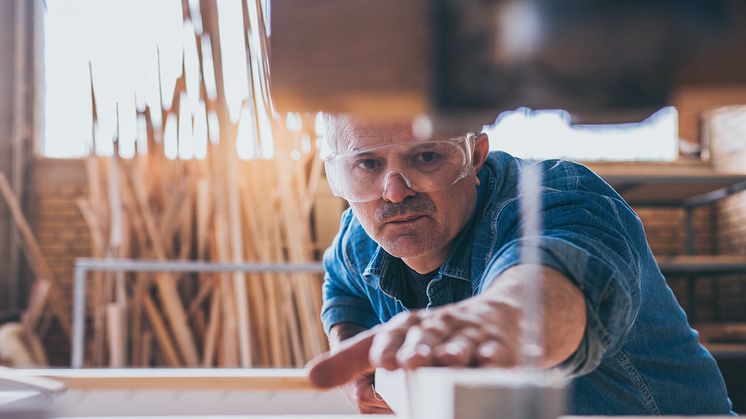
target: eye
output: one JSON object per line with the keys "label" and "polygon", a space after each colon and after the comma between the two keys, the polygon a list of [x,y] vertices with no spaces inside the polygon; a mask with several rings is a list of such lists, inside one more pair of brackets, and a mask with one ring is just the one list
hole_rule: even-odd
{"label": "eye", "polygon": [[368,171],[373,171],[379,169],[381,166],[381,162],[376,159],[369,158],[367,159],[363,159],[359,160],[352,166],[356,169],[360,169]]}
{"label": "eye", "polygon": [[425,151],[418,154],[414,156],[415,163],[422,164],[428,164],[436,162],[440,159],[440,155],[438,153],[431,151]]}

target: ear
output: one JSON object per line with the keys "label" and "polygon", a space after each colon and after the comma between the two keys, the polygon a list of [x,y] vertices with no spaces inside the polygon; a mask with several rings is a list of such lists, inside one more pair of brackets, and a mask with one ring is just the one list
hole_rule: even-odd
{"label": "ear", "polygon": [[489,153],[489,139],[487,133],[482,132],[484,133],[480,133],[474,141],[474,147],[472,163],[474,167],[474,172],[475,174],[479,172],[485,163]]}

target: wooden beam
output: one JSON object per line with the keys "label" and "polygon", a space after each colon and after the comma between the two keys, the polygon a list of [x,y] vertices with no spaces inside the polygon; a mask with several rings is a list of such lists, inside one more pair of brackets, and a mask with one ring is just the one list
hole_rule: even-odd
{"label": "wooden beam", "polygon": [[71,325],[67,311],[63,303],[64,299],[59,288],[60,284],[54,277],[39,245],[5,176],[0,172],[0,195],[2,195],[10,211],[11,215],[19,230],[20,247],[27,258],[31,269],[38,280],[46,280],[50,281],[49,299],[48,300],[58,320],[64,335],[69,339],[71,335]]}

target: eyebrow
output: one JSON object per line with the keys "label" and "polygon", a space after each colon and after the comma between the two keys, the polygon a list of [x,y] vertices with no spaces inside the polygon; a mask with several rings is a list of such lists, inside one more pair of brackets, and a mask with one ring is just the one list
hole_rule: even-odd
{"label": "eyebrow", "polygon": [[352,154],[356,157],[364,157],[373,156],[377,155],[374,152],[370,151],[356,151],[354,150],[349,153]]}
{"label": "eyebrow", "polygon": [[431,140],[429,141],[417,144],[412,146],[412,149],[431,148],[435,148],[435,147],[440,144],[437,144],[434,142],[438,140]]}

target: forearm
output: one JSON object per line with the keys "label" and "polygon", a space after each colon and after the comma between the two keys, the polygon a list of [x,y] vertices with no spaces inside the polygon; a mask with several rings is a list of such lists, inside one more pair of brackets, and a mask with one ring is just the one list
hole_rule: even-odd
{"label": "forearm", "polygon": [[[541,304],[543,329],[542,339],[544,354],[541,366],[547,368],[558,365],[570,357],[578,348],[583,338],[587,322],[585,300],[581,291],[572,281],[556,270],[542,265],[518,265],[502,273],[485,292],[475,298],[476,302],[484,302],[498,311],[503,323],[513,323],[519,331],[518,323],[525,312],[534,308],[525,306],[525,288],[538,283],[530,277],[538,271],[542,279],[540,299]],[[512,338],[521,338],[520,334]]]}
{"label": "forearm", "polygon": [[[521,321],[526,310],[523,293],[525,286],[536,282],[529,279],[537,272],[536,265],[519,265],[504,272],[481,294],[457,303],[433,309],[402,313],[380,327],[368,331],[353,339],[349,338],[363,331],[363,327],[350,324],[341,324],[332,328],[330,335],[332,354],[327,354],[314,361],[310,368],[309,377],[316,386],[328,388],[351,381],[362,372],[368,372],[375,368],[395,369],[399,368],[410,369],[426,366],[473,367],[478,366],[508,368],[518,365],[521,334]],[[544,355],[541,366],[549,369],[568,359],[578,348],[584,336],[586,324],[586,311],[584,295],[572,282],[558,271],[539,265],[542,281],[541,301],[542,306]]]}

